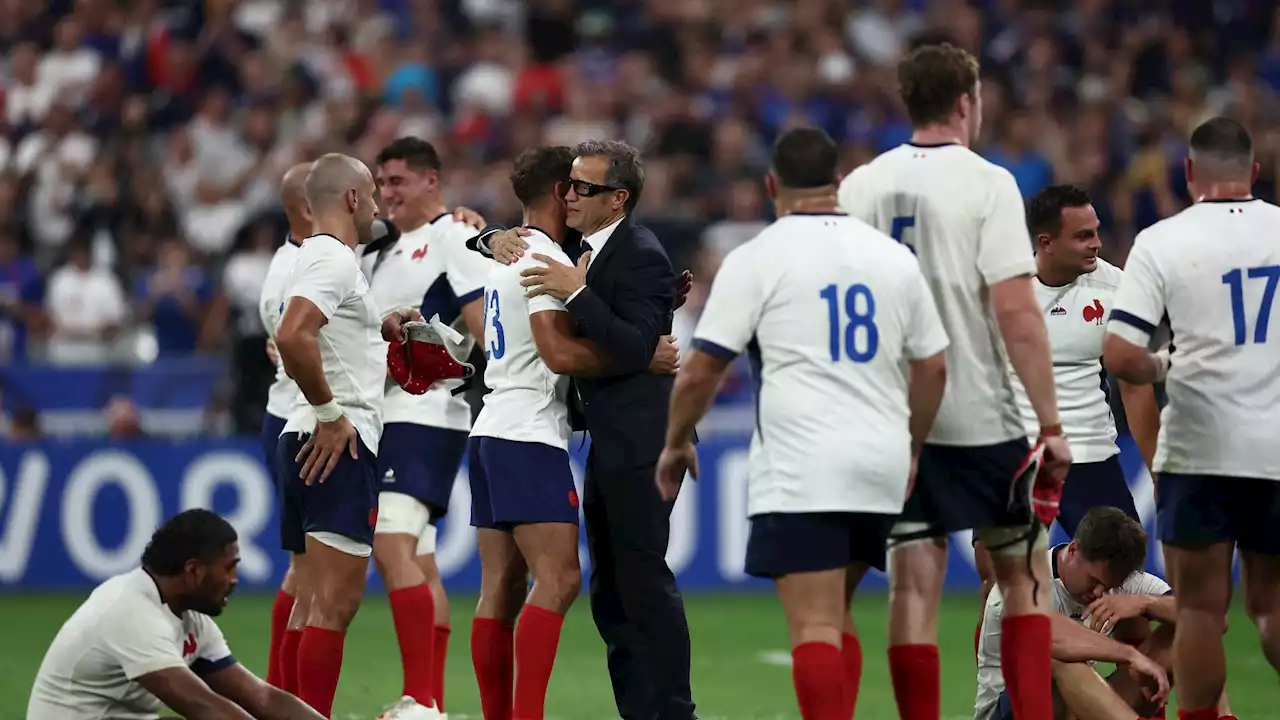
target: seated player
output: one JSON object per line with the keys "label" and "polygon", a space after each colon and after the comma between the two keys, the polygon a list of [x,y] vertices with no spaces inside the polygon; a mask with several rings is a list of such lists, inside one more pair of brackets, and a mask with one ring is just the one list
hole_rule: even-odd
{"label": "seated player", "polygon": [[[1049,550],[1053,581],[1050,589],[1055,718],[1087,720],[1133,720],[1137,718],[1164,717],[1163,702],[1168,695],[1176,605],[1168,583],[1140,569],[1145,565],[1148,538],[1141,525],[1117,507],[1092,508],[1080,521],[1074,540]],[[987,599],[978,654],[978,686],[974,720],[1007,720],[1014,717],[1010,699],[1005,690],[1000,654],[1000,632],[1004,601],[997,588]],[[1104,680],[1093,667],[1096,662],[1116,663],[1117,669]],[[1148,638],[1138,647],[1115,638],[1145,634]],[[1142,632],[1151,621],[1162,623],[1153,633]],[[1224,720],[1230,717],[1224,696],[1221,706]]]}
{"label": "seated player", "polygon": [[236,531],[223,518],[207,510],[192,509],[171,518],[154,533],[142,556],[142,567],[109,579],[97,587],[54,637],[40,667],[28,704],[26,720],[152,720],[165,705],[189,720],[319,720],[323,717],[298,698],[257,678],[236,661],[213,618],[221,613],[237,584],[238,546]]}

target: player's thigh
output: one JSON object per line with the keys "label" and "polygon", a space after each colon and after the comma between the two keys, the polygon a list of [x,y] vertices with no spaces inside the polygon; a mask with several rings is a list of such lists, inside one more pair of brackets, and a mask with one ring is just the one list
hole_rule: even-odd
{"label": "player's thigh", "polygon": [[513,528],[513,535],[522,555],[536,578],[549,575],[580,574],[578,551],[579,528],[576,523],[556,522],[517,523]]}
{"label": "player's thigh", "polygon": [[809,642],[827,642],[840,645],[846,614],[845,598],[847,567],[827,570],[792,573],[774,578],[786,621],[792,647]]}
{"label": "player's thigh", "polygon": [[1061,500],[1058,522],[1069,536],[1074,537],[1080,521],[1087,512],[1096,507],[1117,507],[1130,517],[1140,522],[1139,515],[1117,454],[1100,462],[1072,464],[1066,479]]}
{"label": "player's thigh", "polygon": [[[745,567],[747,573],[756,577],[775,579],[790,575],[840,570],[857,565],[884,570],[886,566],[886,540],[895,520],[894,516],[870,513],[824,512],[820,513],[768,513],[755,515],[750,520]],[[842,605],[846,588],[842,579],[840,590]]]}
{"label": "player's thigh", "polygon": [[580,515],[578,494],[574,482],[568,454],[564,449],[538,443],[483,437],[479,441],[479,454],[487,484],[493,521],[499,525],[512,526],[530,523],[556,523],[572,525],[576,531]]}
{"label": "player's thigh", "polygon": [[[950,533],[991,526],[1006,527],[1028,525],[1031,521],[1030,506],[1011,508],[1010,501],[1013,482],[1030,449],[1024,438],[987,446],[959,447],[926,444],[920,458],[915,488],[906,503],[900,519],[904,526],[919,527],[914,535],[940,537]],[[906,539],[905,533],[895,529],[894,542],[899,543]]]}
{"label": "player's thigh", "polygon": [[478,527],[477,532],[477,545],[481,566],[481,587],[477,613],[482,616],[495,617],[509,623],[515,622],[528,590],[528,569],[511,532],[494,528]]}
{"label": "player's thigh", "polygon": [[[321,544],[345,554],[367,559],[371,555],[377,506],[375,476],[377,463],[374,455],[362,441],[357,440],[357,458],[342,454],[330,476],[324,481],[306,485],[300,480],[293,480],[301,466],[293,457],[305,441],[305,436],[289,433],[282,436],[280,457],[289,463],[283,470],[290,474],[289,486],[297,501],[301,530],[308,538],[303,549],[308,553],[314,549],[313,539],[320,538]],[[309,569],[315,574],[327,573],[325,557],[308,558]]]}
{"label": "player's thigh", "polygon": [[466,432],[410,423],[388,423],[384,427],[379,449],[378,470],[381,490],[401,493],[415,498],[428,507],[433,521],[447,514],[453,488],[462,459],[467,452],[468,438]]}

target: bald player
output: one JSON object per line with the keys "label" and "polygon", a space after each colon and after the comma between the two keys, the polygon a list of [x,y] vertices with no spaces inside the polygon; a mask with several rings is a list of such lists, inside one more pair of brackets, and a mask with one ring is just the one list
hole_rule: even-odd
{"label": "bald player", "polygon": [[306,589],[310,596],[297,653],[298,696],[327,717],[330,713],[340,674],[346,630],[361,601],[371,553],[376,499],[376,453],[381,432],[381,401],[386,372],[385,347],[378,332],[381,324],[397,335],[404,317],[394,313],[381,323],[355,250],[372,239],[377,211],[373,177],[364,163],[343,154],[327,154],[315,161],[306,176],[303,190],[313,218],[312,234],[302,244],[284,285],[282,314],[274,334],[285,372],[296,382],[304,399],[291,410],[276,449],[283,489],[282,541],[287,551],[306,554]]}
{"label": "bald player", "polygon": [[[266,411],[260,436],[267,466],[278,494],[283,487],[275,459],[277,443],[290,412],[300,400],[298,386],[284,371],[274,341],[275,329],[280,319],[285,281],[294,263],[302,240],[311,234],[311,216],[305,199],[304,184],[311,162],[294,165],[284,175],[279,196],[288,221],[289,230],[284,243],[276,250],[264,280],[258,307],[263,326],[268,335],[267,352],[276,366],[276,377],[268,392]],[[297,693],[296,652],[302,634],[300,621],[291,633],[287,629],[298,596],[301,579],[300,554],[291,554],[288,568],[272,608],[267,679],[271,685]],[[305,617],[306,607],[299,607],[300,619]]]}

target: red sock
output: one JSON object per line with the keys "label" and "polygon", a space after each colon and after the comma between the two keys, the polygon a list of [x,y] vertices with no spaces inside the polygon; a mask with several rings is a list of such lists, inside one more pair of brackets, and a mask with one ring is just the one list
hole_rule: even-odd
{"label": "red sock", "polygon": [[1050,619],[1044,615],[1004,616],[1001,631],[1001,663],[1007,691],[1012,702],[1014,716],[1028,718],[1053,718],[1051,647],[1052,640]]}
{"label": "red sock", "polygon": [[1201,709],[1188,711],[1182,710],[1178,711],[1179,720],[1219,720],[1218,709],[1215,707]]}
{"label": "red sock", "polygon": [[792,652],[793,663],[792,674],[802,720],[846,720],[848,679],[840,649],[831,644],[819,642],[809,642],[795,647]]}
{"label": "red sock", "polygon": [[1224,715],[1226,716],[1222,716],[1217,720],[1239,720],[1233,715]]}
{"label": "red sock", "polygon": [[270,636],[267,675],[267,682],[274,687],[284,688],[283,682],[281,656],[284,636],[295,601],[294,597],[281,589],[277,593],[272,607],[270,629]]}
{"label": "red sock", "polygon": [[514,701],[512,717],[516,720],[543,720],[547,690],[556,656],[563,621],[563,617],[547,609],[526,604],[521,613],[514,634],[515,664],[516,668]]}
{"label": "red sock", "polygon": [[451,632],[450,627],[436,625],[434,629],[434,654],[435,674],[433,680],[433,693],[435,701],[436,709],[444,713],[445,666],[449,639]]}
{"label": "red sock", "polygon": [[435,648],[433,635],[435,607],[431,589],[427,584],[399,589],[388,594],[394,624],[402,661],[403,675],[403,695],[411,697],[421,705],[429,707],[434,704]]}
{"label": "red sock", "polygon": [[483,720],[511,720],[514,664],[513,641],[513,628],[495,619],[478,617],[473,620],[471,636],[471,653],[479,690]]}
{"label": "red sock", "polygon": [[344,632],[308,626],[303,632],[298,650],[299,658],[299,698],[326,717],[330,717],[341,670],[345,636]]}
{"label": "red sock", "polygon": [[844,633],[842,639],[842,653],[846,675],[849,682],[847,689],[851,690],[847,702],[847,708],[846,717],[853,717],[855,714],[862,670],[862,649],[858,638],[855,634]]}
{"label": "red sock", "polygon": [[940,716],[940,670],[939,651],[936,645],[911,644],[890,646],[888,651],[891,676],[897,706],[902,720],[937,720]]}
{"label": "red sock", "polygon": [[296,696],[299,692],[299,648],[304,632],[300,629],[290,629],[285,632],[282,641],[279,670],[282,680],[282,689]]}

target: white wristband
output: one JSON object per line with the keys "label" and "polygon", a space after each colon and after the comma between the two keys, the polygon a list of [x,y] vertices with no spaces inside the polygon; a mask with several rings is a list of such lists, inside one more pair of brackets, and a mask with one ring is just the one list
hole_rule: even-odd
{"label": "white wristband", "polygon": [[311,405],[319,422],[332,422],[337,420],[343,416],[343,413],[336,401],[331,399],[329,402],[321,405]]}

